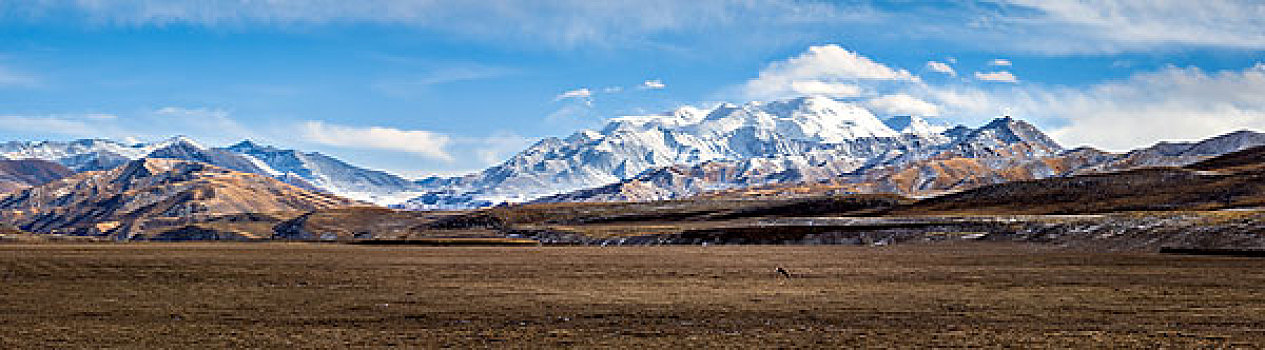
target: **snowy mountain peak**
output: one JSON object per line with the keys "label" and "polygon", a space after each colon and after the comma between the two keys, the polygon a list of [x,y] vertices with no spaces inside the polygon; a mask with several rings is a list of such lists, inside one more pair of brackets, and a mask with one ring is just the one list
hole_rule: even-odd
{"label": "snowy mountain peak", "polygon": [[273,149],[271,146],[267,146],[261,145],[251,140],[244,140],[226,148],[235,152],[244,153],[254,151],[262,151],[266,150]]}
{"label": "snowy mountain peak", "polygon": [[766,102],[751,102],[740,105],[725,103],[708,110],[684,107],[662,114],[613,118],[599,131],[581,131],[562,139],[552,137],[541,140],[499,165],[466,177],[434,180],[423,183],[431,193],[403,206],[418,209],[444,209],[461,208],[478,203],[495,203],[509,199],[524,200],[608,184],[630,178],[652,169],[717,161],[753,162],[743,168],[753,173],[767,171],[778,172],[814,164],[839,164],[829,172],[845,172],[891,150],[906,147],[906,143],[939,144],[949,140],[941,135],[904,137],[861,105],[822,97],[805,97],[796,99]]}
{"label": "snowy mountain peak", "polygon": [[199,150],[205,150],[208,148],[203,146],[191,138],[183,135],[179,135],[153,144],[148,148],[153,149],[160,149],[169,148],[175,146]]}
{"label": "snowy mountain peak", "polygon": [[931,135],[942,134],[948,130],[946,126],[932,124],[923,118],[915,116],[893,116],[884,120],[884,124],[902,134],[911,135]]}

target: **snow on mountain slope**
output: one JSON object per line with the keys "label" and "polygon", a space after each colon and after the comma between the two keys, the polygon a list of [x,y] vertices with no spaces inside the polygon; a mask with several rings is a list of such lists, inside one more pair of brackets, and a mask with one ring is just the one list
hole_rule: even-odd
{"label": "snow on mountain slope", "polygon": [[13,141],[0,143],[0,157],[16,160],[23,159],[38,159],[56,162],[76,171],[102,170],[114,168],[131,160],[138,159],[164,145],[156,144],[144,144],[126,145],[115,141],[100,139],[84,139],[72,141],[41,141],[35,142]]}
{"label": "snow on mountain slope", "polygon": [[[431,192],[406,203],[403,207],[415,209],[448,209],[465,208],[505,201],[518,202],[614,183],[636,176],[648,170],[676,166],[688,166],[714,161],[733,161],[734,170],[726,170],[722,176],[749,177],[756,173],[804,172],[819,168],[848,171],[874,160],[905,154],[914,149],[950,141],[942,135],[903,134],[891,128],[863,107],[822,97],[806,97],[774,102],[752,102],[741,105],[725,104],[705,112],[695,108],[684,108],[661,115],[614,118],[600,131],[584,130],[565,138],[546,138],[501,164],[478,173],[458,178],[434,178],[418,181]],[[764,180],[769,175],[753,176]]]}
{"label": "snow on mountain slope", "polygon": [[[761,157],[732,161],[711,161],[691,166],[677,166],[649,171],[615,184],[542,198],[538,202],[579,201],[638,201],[683,198],[711,191],[775,184],[791,184],[809,182],[845,182],[834,186],[850,191],[920,194],[924,191],[941,191],[1001,179],[991,172],[995,169],[1004,169],[1061,153],[1063,149],[1030,124],[1010,118],[1000,118],[977,129],[968,129],[951,138],[944,135],[916,132],[906,133],[899,138],[873,144],[886,148],[881,152],[871,152],[865,159],[825,158],[813,161],[802,161],[796,156]],[[970,164],[943,172],[946,159],[971,159]],[[909,126],[923,121],[904,119],[902,130],[910,130]],[[858,182],[866,184],[847,186],[847,182]],[[899,184],[888,184],[887,180],[896,180]],[[972,182],[957,181],[970,178]]]}
{"label": "snow on mountain slope", "polygon": [[402,202],[417,195],[417,185],[408,180],[388,173],[360,168],[321,154],[279,149],[246,141],[224,148],[206,147],[187,137],[180,136],[154,143],[127,145],[114,141],[96,139],[69,141],[12,142],[0,143],[0,159],[41,159],[61,164],[76,171],[110,170],[134,160],[149,158],[165,158],[197,161],[241,172],[266,175],[307,190],[319,190],[358,200],[384,205]]}
{"label": "snow on mountain slope", "polygon": [[949,128],[941,125],[935,125],[920,117],[912,116],[894,116],[884,120],[885,125],[892,129],[897,131],[902,134],[923,135],[936,135],[944,133]]}
{"label": "snow on mountain slope", "polygon": [[317,153],[300,152],[259,145],[250,141],[244,141],[224,149],[241,155],[260,168],[259,173],[266,174],[293,183],[295,178],[317,188],[353,199],[384,205],[398,203],[417,195],[417,185],[401,177],[384,172],[356,167],[334,158]]}

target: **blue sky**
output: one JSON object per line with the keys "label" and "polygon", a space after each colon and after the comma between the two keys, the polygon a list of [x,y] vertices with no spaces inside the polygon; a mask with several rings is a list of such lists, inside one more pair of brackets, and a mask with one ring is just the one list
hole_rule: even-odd
{"label": "blue sky", "polygon": [[183,133],[215,146],[248,138],[278,146],[328,153],[356,164],[412,176],[463,173],[494,164],[542,136],[564,136],[613,116],[662,112],[679,106],[775,99],[818,93],[863,104],[879,115],[906,114],[937,116],[942,122],[975,125],[1003,113],[1033,121],[1067,146],[1090,145],[1118,151],[1163,140],[1197,139],[1240,129],[1265,129],[1265,5],[1248,1],[1147,1],[823,2],[776,0],[710,1],[298,1],[14,1],[0,0],[0,140],[35,140],[95,137],[147,142]]}

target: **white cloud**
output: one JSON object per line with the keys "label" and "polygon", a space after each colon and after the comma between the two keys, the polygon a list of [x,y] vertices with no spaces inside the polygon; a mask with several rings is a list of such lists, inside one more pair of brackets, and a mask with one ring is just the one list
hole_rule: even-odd
{"label": "white cloud", "polygon": [[[281,26],[365,23],[410,26],[466,37],[535,47],[546,46],[566,48],[622,45],[645,42],[658,34],[702,31],[710,29],[729,32],[786,26],[873,21],[876,12],[871,6],[830,4],[789,0],[708,0],[700,1],[654,0],[591,1],[587,0],[529,1],[495,1],[489,2],[394,0],[357,1],[327,0],[207,1],[136,0],[124,1],[82,0],[48,0],[14,7],[13,13],[38,18],[52,14],[64,14],[99,24],[134,26],[150,25],[159,26],[176,24],[221,27],[238,27],[257,24]],[[0,10],[7,6],[0,2]]]}
{"label": "white cloud", "polygon": [[1083,88],[1028,86],[1017,86],[993,89],[969,88],[938,88],[930,91],[930,99],[951,115],[980,117],[1007,114],[1044,123],[1052,137],[1067,146],[1087,145],[1117,151],[1147,146],[1161,140],[1195,140],[1243,129],[1265,130],[1265,90],[1265,65],[1259,64],[1246,69],[1215,72],[1206,72],[1198,68],[1167,67],[1158,71],[1138,73],[1126,79],[1099,83]]}
{"label": "white cloud", "polygon": [[555,101],[559,101],[569,99],[574,99],[587,100],[591,98],[593,94],[592,91],[587,88],[579,88],[581,89],[569,90],[564,92],[560,94],[555,97]]}
{"label": "white cloud", "polygon": [[1170,67],[1157,72],[1138,74],[1126,80],[1099,84],[1085,91],[1052,91],[1035,94],[1032,108],[1042,108],[1057,116],[1065,117],[1070,124],[1052,131],[1052,136],[1070,144],[1089,144],[1112,149],[1123,149],[1141,146],[1159,140],[1195,140],[1246,128],[1265,130],[1265,81],[1265,66],[1258,65],[1242,71],[1226,71],[1209,74],[1197,68],[1182,68]]}
{"label": "white cloud", "polygon": [[667,87],[661,80],[655,79],[653,80],[647,80],[642,83],[639,87],[642,89],[647,89],[652,90],[663,89]]}
{"label": "white cloud", "polygon": [[108,128],[99,122],[107,119],[84,116],[33,116],[11,115],[0,115],[0,130],[22,132],[47,133],[81,137],[107,137]]}
{"label": "white cloud", "polygon": [[907,115],[916,116],[936,116],[940,115],[940,110],[938,106],[912,96],[905,94],[891,94],[868,100],[865,104],[878,115],[883,116]]}
{"label": "white cloud", "polygon": [[994,59],[988,62],[988,65],[993,66],[1012,66],[1012,62],[1010,61],[1011,60],[998,58],[999,59]]}
{"label": "white cloud", "polygon": [[190,118],[212,118],[214,119],[227,118],[230,112],[220,109],[172,107],[171,106],[158,109],[154,113],[161,116],[166,116]]}
{"label": "white cloud", "polygon": [[609,86],[611,87],[606,87],[601,90],[604,93],[610,94],[622,92],[623,91],[623,87],[617,86]]}
{"label": "white cloud", "polygon": [[838,97],[855,97],[861,95],[863,91],[861,87],[855,84],[843,83],[831,83],[813,80],[806,80],[802,81],[792,81],[791,89],[795,94],[804,95],[816,95]]}
{"label": "white cloud", "polygon": [[1207,1],[1143,0],[1091,1],[1008,0],[1004,1],[1025,11],[1010,11],[995,20],[1014,35],[1025,35],[1027,40],[1014,40],[1013,45],[1033,51],[1057,54],[1064,53],[1087,53],[1139,51],[1172,46],[1200,46],[1257,49],[1265,48],[1265,7],[1256,1],[1244,0]]}
{"label": "white cloud", "polygon": [[975,72],[974,75],[976,79],[983,81],[1013,83],[1017,83],[1018,79],[1011,73],[1007,71],[998,71],[994,72]]}
{"label": "white cloud", "polygon": [[164,139],[176,135],[187,135],[203,141],[215,143],[235,142],[245,138],[260,138],[260,131],[268,128],[261,123],[248,128],[242,125],[232,118],[227,111],[221,109],[201,108],[163,107],[155,110],[121,116],[107,113],[54,114],[46,115],[20,115],[0,116],[0,130],[18,132],[28,134],[37,139],[42,139],[52,135],[59,135],[82,138],[108,138],[133,143],[127,140],[155,140]]}
{"label": "white cloud", "polygon": [[445,149],[452,140],[448,136],[428,131],[416,130],[403,130],[385,127],[359,127],[330,124],[319,121],[308,121],[301,124],[299,128],[302,135],[310,141],[321,144],[338,147],[406,152],[433,159],[449,162],[454,162],[454,157]]}
{"label": "white cloud", "polygon": [[929,70],[940,73],[947,74],[953,76],[957,75],[956,71],[948,64],[943,62],[933,61],[928,61],[926,65]]}
{"label": "white cloud", "polygon": [[809,87],[821,87],[825,84],[856,84],[863,81],[916,82],[921,81],[918,77],[903,69],[895,69],[832,44],[812,47],[800,55],[781,61],[773,62],[760,71],[758,77],[747,82],[742,88],[744,97],[756,99],[780,98],[803,94],[795,88],[798,83],[802,88],[806,81]]}
{"label": "white cloud", "polygon": [[[1060,55],[1135,52],[1176,47],[1195,46],[1252,49],[1265,49],[1265,6],[1254,0],[1181,1],[1177,0],[1013,0],[904,3],[900,6],[878,6],[864,2],[773,0],[672,0],[449,1],[389,0],[361,1],[310,0],[236,1],[104,0],[44,0],[7,3],[0,1],[0,14],[27,20],[74,20],[101,25],[142,26],[187,25],[234,28],[251,25],[288,26],[364,23],[415,27],[448,35],[530,47],[578,48],[635,46],[661,48],[670,46],[696,48],[706,44],[747,45],[781,48],[790,43],[846,37],[875,36],[942,40],[984,48]],[[724,33],[745,38],[739,41],[715,41],[713,33]]]}

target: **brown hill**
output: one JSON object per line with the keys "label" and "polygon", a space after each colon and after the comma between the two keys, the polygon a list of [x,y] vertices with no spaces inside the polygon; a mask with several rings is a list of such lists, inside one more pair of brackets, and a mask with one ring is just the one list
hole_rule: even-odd
{"label": "brown hill", "polygon": [[146,224],[152,222],[167,226],[185,219],[193,221],[212,216],[239,213],[295,212],[355,205],[356,202],[333,195],[300,189],[266,176],[233,171],[198,162],[170,159],[141,159],[111,170],[87,172],[14,193],[0,199],[0,219],[27,231],[38,233],[61,233],[103,235],[126,239],[145,231]]}
{"label": "brown hill", "polygon": [[34,159],[27,159],[23,160],[0,160],[0,193],[11,192],[34,186],[42,185],[51,181],[74,175],[73,171],[59,164],[49,161]]}
{"label": "brown hill", "polygon": [[1209,210],[1265,207],[1265,151],[1265,147],[1256,147],[1210,159],[1182,168],[1170,167],[1150,168],[1111,173],[1054,178],[998,184],[924,200],[909,206],[891,211],[895,214],[961,213],[974,214],[1071,214],[1131,211]]}

